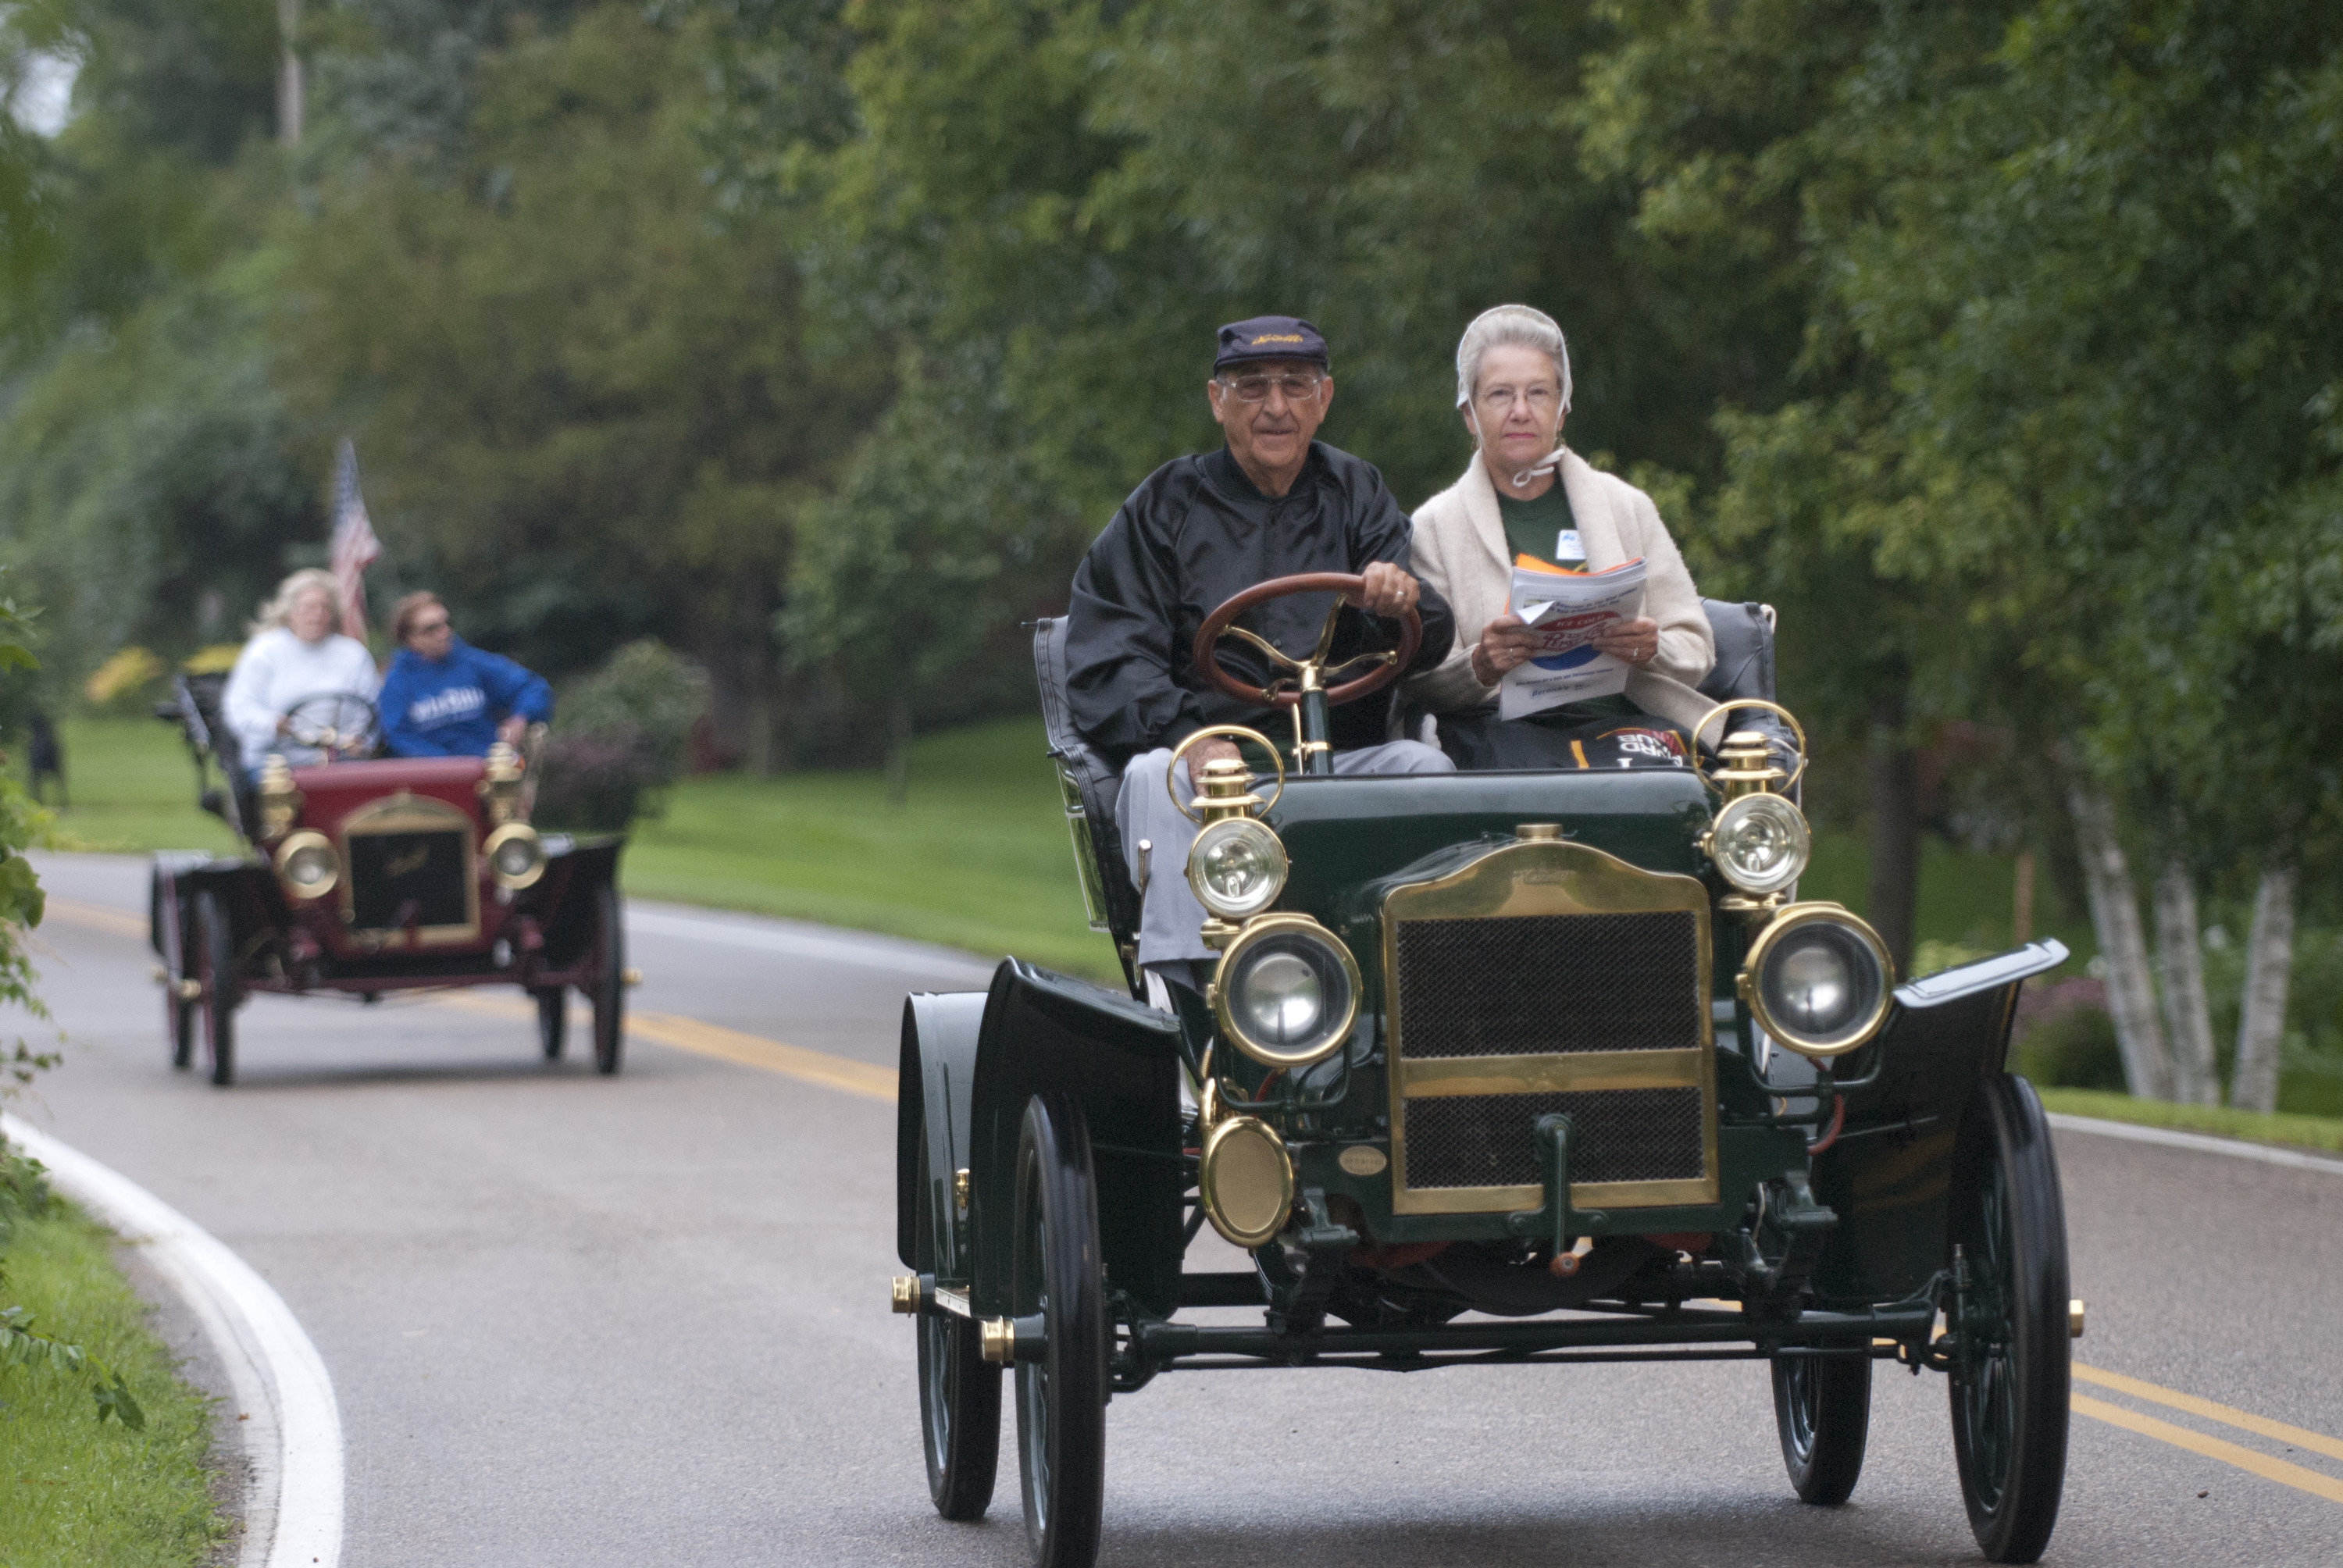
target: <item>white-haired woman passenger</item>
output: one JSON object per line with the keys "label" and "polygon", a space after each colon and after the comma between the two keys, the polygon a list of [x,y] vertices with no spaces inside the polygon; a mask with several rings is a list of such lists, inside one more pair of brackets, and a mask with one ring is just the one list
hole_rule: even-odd
{"label": "white-haired woman passenger", "polygon": [[[1694,689],[1715,662],[1714,637],[1689,573],[1650,496],[1615,477],[1595,470],[1561,443],[1573,387],[1566,340],[1553,318],[1524,305],[1503,305],[1481,314],[1464,332],[1457,355],[1457,407],[1476,449],[1462,477],[1413,513],[1413,558],[1422,580],[1446,598],[1456,615],[1457,644],[1448,658],[1403,689],[1411,706],[1435,714],[1439,741],[1462,769],[1611,767],[1643,762],[1666,765],[1684,758],[1686,734],[1714,707]],[[1499,682],[1537,651],[1537,639],[1509,609],[1513,558],[1523,553],[1551,563],[1573,555],[1598,572],[1641,557],[1647,572],[1643,614],[1598,636],[1595,646],[1631,665],[1624,695],[1585,699],[1512,721],[1498,718]]]}
{"label": "white-haired woman passenger", "polygon": [[[322,749],[294,739],[297,728],[307,734],[327,727],[347,738],[339,749],[347,751],[359,742],[370,708],[333,700],[338,697],[363,699],[369,706],[379,683],[374,659],[365,645],[341,633],[338,588],[332,573],[310,568],[289,575],[261,610],[226,683],[221,701],[223,719],[237,739],[246,771],[255,774],[270,753],[283,755],[290,766],[305,766],[325,759]],[[303,709],[297,727],[291,710],[298,704]]]}

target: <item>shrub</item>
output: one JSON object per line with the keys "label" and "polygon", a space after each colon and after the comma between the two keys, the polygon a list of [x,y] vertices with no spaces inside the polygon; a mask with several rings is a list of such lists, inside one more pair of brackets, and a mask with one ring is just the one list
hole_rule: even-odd
{"label": "shrub", "polygon": [[692,727],[707,706],[709,683],[706,672],[698,664],[651,638],[620,647],[599,670],[576,683],[564,694],[557,710],[557,729],[567,733],[614,735],[629,731],[665,784],[681,771]]}
{"label": "shrub", "polygon": [[531,819],[539,828],[576,832],[622,832],[639,813],[646,795],[666,782],[638,732],[629,725],[581,733],[565,729],[549,735],[539,760],[539,783]]}
{"label": "shrub", "polygon": [[84,696],[95,709],[114,713],[142,712],[158,692],[166,668],[160,658],[144,647],[131,646],[119,649],[102,663],[85,683]]}
{"label": "shrub", "polygon": [[2016,1040],[2012,1066],[2040,1086],[2125,1091],[2127,1088],[2121,1054],[2101,980],[2079,977],[2046,985],[2029,981],[2021,996],[2013,1027]]}

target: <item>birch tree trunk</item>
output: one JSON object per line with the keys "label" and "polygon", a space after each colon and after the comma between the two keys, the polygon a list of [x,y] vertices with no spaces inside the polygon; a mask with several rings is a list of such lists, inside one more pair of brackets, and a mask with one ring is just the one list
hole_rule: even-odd
{"label": "birch tree trunk", "polygon": [[2191,875],[2180,854],[2167,859],[2156,883],[2157,960],[2167,1034],[2173,1061],[2174,1098],[2183,1102],[2214,1106],[2219,1102],[2219,1084],[2203,975],[2201,930]]}
{"label": "birch tree trunk", "polygon": [[2275,864],[2266,868],[2260,878],[2248,945],[2247,971],[2230,1098],[2233,1106],[2265,1112],[2276,1111],[2280,1052],[2289,984],[2297,872],[2293,866]]}
{"label": "birch tree trunk", "polygon": [[2114,835],[2111,809],[2106,800],[2077,786],[2069,796],[2094,930],[2105,965],[2108,1006],[2119,1043],[2129,1092],[2138,1097],[2163,1100],[2173,1098],[2173,1070],[2157,1012],[2137,892],[2124,851]]}

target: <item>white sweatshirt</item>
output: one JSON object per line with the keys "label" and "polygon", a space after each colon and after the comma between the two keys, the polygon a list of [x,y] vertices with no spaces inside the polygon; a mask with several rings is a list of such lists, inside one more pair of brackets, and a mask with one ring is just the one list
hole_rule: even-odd
{"label": "white sweatshirt", "polygon": [[241,650],[222,694],[224,723],[236,735],[246,769],[256,768],[270,751],[280,753],[295,767],[320,760],[317,749],[296,746],[277,736],[278,718],[302,698],[322,693],[348,692],[371,699],[379,686],[373,657],[362,643],[343,635],[330,634],[317,644],[306,644],[287,628],[273,628],[255,635]]}

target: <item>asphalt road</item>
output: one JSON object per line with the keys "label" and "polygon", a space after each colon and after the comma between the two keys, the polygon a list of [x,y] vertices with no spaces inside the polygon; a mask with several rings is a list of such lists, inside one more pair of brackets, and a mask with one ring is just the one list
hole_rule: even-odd
{"label": "asphalt road", "polygon": [[[905,989],[970,989],[987,967],[952,953],[780,923],[637,905],[629,956],[646,973],[624,1075],[603,1081],[581,1059],[542,1064],[520,999],[380,1005],[259,998],[241,1015],[241,1082],[226,1092],[169,1068],[143,930],[145,863],[123,858],[42,858],[55,905],[41,932],[43,988],[67,1040],[65,1061],[16,1111],[148,1187],[243,1254],[300,1316],[335,1377],[348,1447],[347,1564],[1015,1564],[1026,1562],[1011,1452],[987,1522],[942,1523],[924,1496],[909,1321],[890,1315],[893,1109],[884,1097]],[[1475,1369],[1402,1377],[1346,1370],[1172,1374],[1111,1407],[1104,1562],[1121,1564],[1865,1564],[1976,1562],[1958,1494],[1941,1379],[1882,1369],[1864,1481],[1843,1510],[1805,1509],[1786,1490],[1762,1365]],[[2091,1304],[2082,1361],[2137,1383],[2077,1385],[2104,1413],[2077,1419],[2064,1513],[2047,1561],[2077,1564],[2333,1564],[2343,1550],[2343,1177],[2077,1134],[2060,1135],[2077,1289]],[[2237,1425],[2238,1413],[2325,1434],[2327,1452]],[[2140,1395],[2140,1385],[2215,1402],[2217,1421]]]}

